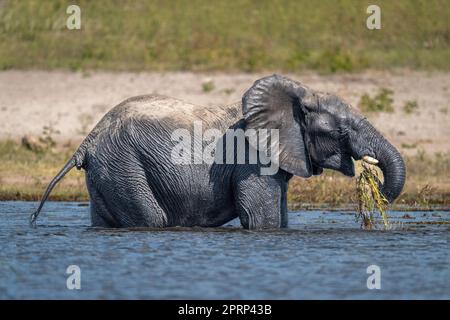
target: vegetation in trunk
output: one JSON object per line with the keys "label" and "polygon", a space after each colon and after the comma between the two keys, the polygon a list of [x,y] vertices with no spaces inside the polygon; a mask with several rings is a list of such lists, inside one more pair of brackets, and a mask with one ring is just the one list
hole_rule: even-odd
{"label": "vegetation in trunk", "polygon": [[379,179],[377,170],[369,165],[362,163],[362,171],[356,181],[356,187],[358,199],[358,209],[357,218],[361,219],[363,228],[368,230],[377,228],[378,224],[375,215],[378,212],[381,216],[385,230],[389,228],[388,218],[386,213],[389,202],[381,192],[379,186]]}

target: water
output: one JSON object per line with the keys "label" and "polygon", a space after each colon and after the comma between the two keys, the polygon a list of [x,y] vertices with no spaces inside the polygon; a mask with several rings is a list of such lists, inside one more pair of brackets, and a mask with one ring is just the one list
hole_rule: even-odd
{"label": "water", "polygon": [[[448,240],[450,228],[450,212],[408,212],[409,218],[402,218],[406,212],[390,212],[391,221],[404,221],[404,228],[388,231],[362,231],[352,213],[314,211],[290,213],[290,228],[286,230],[259,232],[241,230],[237,219],[223,228],[211,229],[133,230],[98,229],[89,227],[88,207],[75,203],[47,203],[36,230],[28,227],[28,216],[38,204],[23,202],[0,202],[0,298],[33,298],[80,299],[115,298],[236,299],[377,299],[385,298],[406,299],[450,299],[450,277]],[[77,264],[81,270],[81,290],[68,290],[66,286],[66,267]],[[381,268],[381,290],[367,290],[367,267],[374,264]]]}

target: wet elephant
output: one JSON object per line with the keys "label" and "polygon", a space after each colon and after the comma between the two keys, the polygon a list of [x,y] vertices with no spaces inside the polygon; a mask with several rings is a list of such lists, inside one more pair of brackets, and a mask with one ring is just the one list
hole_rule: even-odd
{"label": "wet elephant", "polygon": [[[257,80],[244,95],[241,102],[232,105],[213,107],[198,106],[175,99],[157,95],[138,96],[126,100],[109,111],[86,138],[72,157],[50,184],[37,211],[32,214],[31,221],[35,221],[53,187],[73,167],[85,170],[89,194],[92,226],[119,227],[219,226],[239,216],[243,228],[256,229],[287,227],[287,192],[289,179],[294,175],[305,177],[321,174],[323,168],[336,170],[348,176],[354,176],[354,160],[363,160],[380,166],[385,180],[380,189],[389,201],[395,200],[401,192],[405,181],[405,165],[398,151],[362,116],[335,95],[317,92],[296,81],[277,75],[273,75]],[[222,134],[231,131],[268,129],[277,131],[277,158],[272,158],[278,169],[271,175],[261,175],[261,169],[268,166],[258,159],[256,163],[198,162],[177,163],[174,159],[174,148],[178,147],[172,133],[180,130],[194,135],[192,144],[203,146],[205,142],[195,139],[194,123],[201,123],[201,131],[213,129]],[[215,146],[216,150],[229,149],[230,144],[221,139]],[[247,142],[246,153],[259,147]]]}

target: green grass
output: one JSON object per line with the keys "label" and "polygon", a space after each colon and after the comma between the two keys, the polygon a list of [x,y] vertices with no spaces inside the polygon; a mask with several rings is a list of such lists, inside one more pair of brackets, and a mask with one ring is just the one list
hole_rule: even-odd
{"label": "green grass", "polygon": [[11,0],[0,3],[0,69],[21,68],[53,69],[58,68],[76,70],[82,69],[135,70],[251,71],[275,70],[294,71],[313,69],[322,72],[358,71],[367,68],[381,68],[401,67],[450,70],[450,7],[446,0],[434,0],[399,1],[381,0],[376,2],[381,8],[382,30],[370,30],[366,28],[366,9],[372,2],[363,0],[319,1],[297,0],[276,1],[266,0],[252,1],[248,0],[236,1],[227,0],[205,1],[201,0],[157,1],[108,0],[104,1],[75,1],[81,7],[82,30],[70,31],[65,26],[67,16],[65,8],[74,1],[54,0]]}
{"label": "green grass", "polygon": [[382,112],[386,112],[390,113],[394,112],[392,94],[393,96],[393,91],[385,88],[381,88],[377,94],[373,98],[366,94],[362,95],[360,100],[359,105],[360,110],[364,113]]}
{"label": "green grass", "polygon": [[409,114],[411,114],[415,112],[419,107],[417,101],[411,101],[413,100],[405,102],[403,109],[404,113]]}
{"label": "green grass", "polygon": [[213,81],[207,81],[202,84],[202,88],[203,92],[207,93],[213,91],[215,89],[215,85]]}

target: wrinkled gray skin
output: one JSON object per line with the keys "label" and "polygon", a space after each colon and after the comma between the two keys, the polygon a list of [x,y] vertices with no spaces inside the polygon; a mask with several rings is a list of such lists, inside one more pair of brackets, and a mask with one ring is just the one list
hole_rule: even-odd
{"label": "wrinkled gray skin", "polygon": [[[379,160],[379,164],[384,176],[383,194],[392,202],[401,193],[405,179],[405,165],[398,151],[363,117],[334,95],[316,92],[297,82],[274,74],[256,81],[243,97],[242,103],[221,107],[200,107],[171,98],[155,95],[133,97],[123,102],[109,111],[82,143],[72,158],[50,184],[38,209],[31,217],[34,222],[52,188],[73,166],[86,171],[86,181],[89,193],[92,225],[102,227],[154,227],[187,226],[216,227],[239,216],[242,227],[252,229],[278,228],[287,226],[287,184],[292,175],[307,177],[320,174],[323,168],[337,170],[348,176],[354,176],[354,165],[352,159],[358,160],[367,155]],[[171,139],[172,131],[183,128],[193,132],[193,121],[202,121],[203,129],[216,128],[224,132],[228,128],[279,129],[280,141],[279,169],[277,174],[269,176],[260,175],[260,164],[202,164],[180,165],[171,162],[171,152],[177,142]]]}

